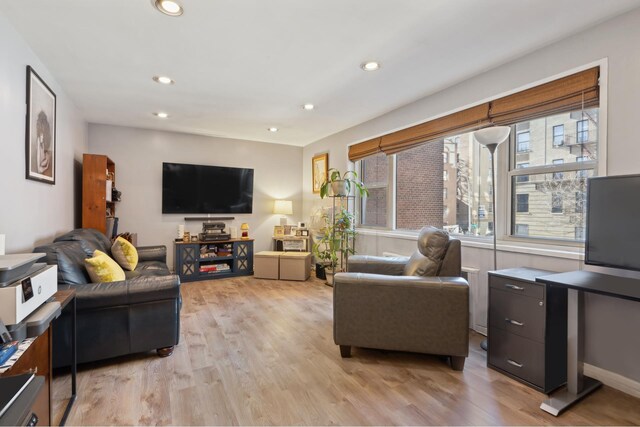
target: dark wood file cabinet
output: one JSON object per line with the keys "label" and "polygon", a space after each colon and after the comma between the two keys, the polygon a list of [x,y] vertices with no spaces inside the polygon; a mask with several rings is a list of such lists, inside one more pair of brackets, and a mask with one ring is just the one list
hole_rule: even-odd
{"label": "dark wood file cabinet", "polygon": [[489,291],[488,366],[547,394],[566,382],[567,332],[567,294],[566,289],[534,282],[537,277],[555,274],[549,271],[526,268],[514,268],[489,272]]}

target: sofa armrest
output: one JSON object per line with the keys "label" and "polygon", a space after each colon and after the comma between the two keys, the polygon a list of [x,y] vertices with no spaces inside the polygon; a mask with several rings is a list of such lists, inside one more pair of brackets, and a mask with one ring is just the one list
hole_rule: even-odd
{"label": "sofa armrest", "polygon": [[139,262],[148,261],[158,261],[162,262],[166,264],[166,254],[167,250],[165,245],[158,245],[156,246],[149,246],[137,247],[138,256]]}
{"label": "sofa armrest", "polygon": [[395,276],[402,275],[406,264],[410,257],[386,257],[362,255],[354,255],[349,257],[348,262],[348,271],[354,273],[369,273]]}
{"label": "sofa armrest", "polygon": [[339,273],[334,276],[334,340],[336,344],[365,347],[461,356],[468,355],[469,319],[469,285],[462,277],[445,277],[391,276],[361,273]]}
{"label": "sofa armrest", "polygon": [[168,275],[164,276],[140,276],[132,279],[121,281],[102,283],[94,283],[79,285],[75,285],[78,310],[92,309],[135,304],[170,299],[178,299],[180,296],[180,278],[176,275]]}

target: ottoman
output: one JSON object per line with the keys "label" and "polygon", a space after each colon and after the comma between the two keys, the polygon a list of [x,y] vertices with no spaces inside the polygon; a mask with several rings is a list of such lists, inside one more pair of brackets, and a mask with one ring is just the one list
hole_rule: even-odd
{"label": "ottoman", "polygon": [[280,280],[290,280],[305,281],[310,277],[311,263],[311,252],[280,252]]}
{"label": "ottoman", "polygon": [[254,277],[268,279],[279,279],[279,258],[284,252],[268,251],[262,251],[254,254]]}

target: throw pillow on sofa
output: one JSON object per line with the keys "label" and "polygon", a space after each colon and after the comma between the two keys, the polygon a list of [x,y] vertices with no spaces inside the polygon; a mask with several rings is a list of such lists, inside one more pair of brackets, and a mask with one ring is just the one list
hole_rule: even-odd
{"label": "throw pillow on sofa", "polygon": [[122,268],[111,258],[106,254],[98,250],[95,250],[92,258],[85,259],[85,266],[93,283],[112,282],[125,280],[125,274]]}
{"label": "throw pillow on sofa", "polygon": [[122,237],[118,237],[114,242],[111,248],[112,256],[123,269],[131,271],[135,270],[139,260],[138,253],[134,245]]}

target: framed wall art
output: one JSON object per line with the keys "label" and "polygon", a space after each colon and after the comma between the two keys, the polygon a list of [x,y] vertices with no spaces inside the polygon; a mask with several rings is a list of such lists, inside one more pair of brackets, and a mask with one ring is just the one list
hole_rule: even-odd
{"label": "framed wall art", "polygon": [[317,155],[312,158],[312,181],[313,193],[320,193],[320,188],[327,178],[328,174],[328,152],[323,154]]}
{"label": "framed wall art", "polygon": [[56,95],[31,67],[27,65],[26,80],[26,89],[27,107],[25,140],[26,138],[26,178],[55,185],[56,149]]}

